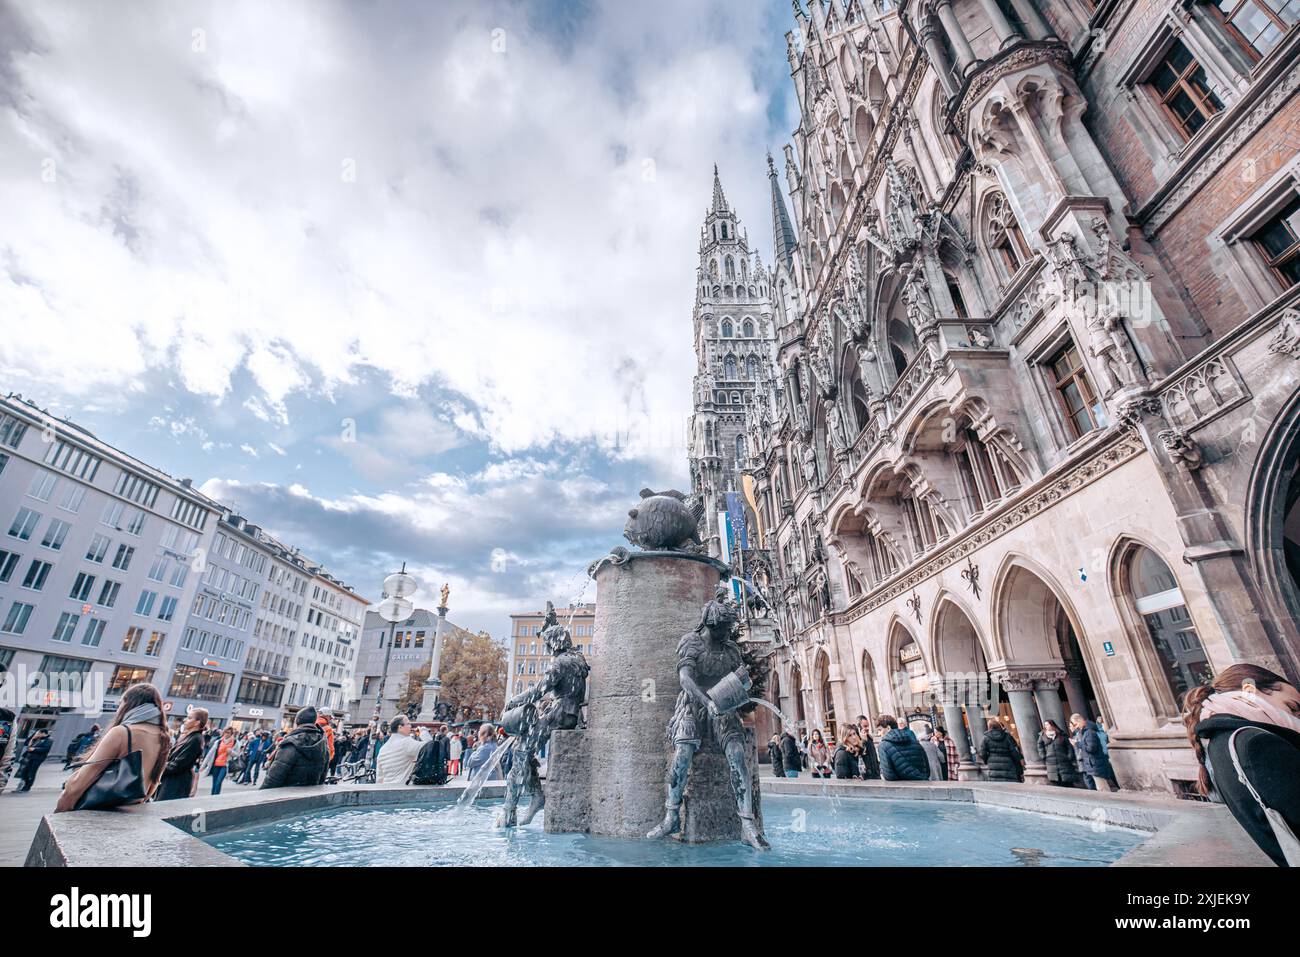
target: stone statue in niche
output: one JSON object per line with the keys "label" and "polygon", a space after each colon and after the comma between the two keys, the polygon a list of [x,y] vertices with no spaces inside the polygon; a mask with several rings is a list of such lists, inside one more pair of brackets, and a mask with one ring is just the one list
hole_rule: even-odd
{"label": "stone statue in niche", "polygon": [[1099,388],[1103,396],[1108,396],[1117,389],[1138,384],[1146,378],[1132,344],[1124,327],[1122,318],[1115,307],[1108,303],[1098,303],[1087,323],[1089,338],[1088,352],[1098,363]]}
{"label": "stone statue in niche", "polygon": [[817,465],[816,454],[811,445],[803,445],[801,452],[801,467],[805,480],[809,486],[815,487],[817,483]]}
{"label": "stone statue in niche", "polygon": [[[559,621],[552,602],[548,601],[541,637],[547,650],[553,657],[552,667],[538,684],[508,702],[500,724],[510,734],[511,764],[506,783],[505,803],[495,822],[497,827],[526,826],[544,806],[545,800],[539,774],[538,753],[555,731],[579,728],[590,667],[584,656],[573,647],[569,631]],[[530,800],[522,816],[517,813],[519,801],[526,795]]]}
{"label": "stone statue in niche", "polygon": [[840,409],[838,402],[830,401],[827,405],[827,413],[828,431],[831,441],[836,449],[841,451],[847,449],[849,445],[847,433],[844,423],[843,414]]}
{"label": "stone statue in niche", "polygon": [[930,298],[928,284],[924,276],[923,267],[919,259],[912,264],[905,282],[903,293],[908,319],[919,335],[934,325],[937,320],[936,312]]}
{"label": "stone statue in niche", "polygon": [[681,804],[695,754],[706,738],[712,738],[724,751],[730,771],[731,783],[740,819],[742,840],[757,850],[766,850],[769,846],[755,818],[751,768],[746,757],[744,730],[736,709],[748,702],[752,679],[736,639],[739,629],[739,611],[726,586],[720,584],[713,599],[705,606],[698,628],[682,637],[677,648],[678,670],[681,690],[667,731],[674,748],[668,776],[665,819],[646,836],[652,840],[677,833],[681,827]]}

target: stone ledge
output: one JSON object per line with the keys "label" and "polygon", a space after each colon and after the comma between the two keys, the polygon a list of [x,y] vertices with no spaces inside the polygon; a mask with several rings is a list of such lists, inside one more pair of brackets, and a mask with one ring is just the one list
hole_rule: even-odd
{"label": "stone ledge", "polygon": [[[51,867],[74,866],[147,866],[151,867],[246,866],[207,844],[199,836],[332,808],[407,804],[450,804],[464,792],[465,782],[441,786],[381,785],[325,786],[263,790],[139,805],[108,811],[85,811],[46,815],[41,819],[24,866]],[[503,783],[490,783],[481,788],[479,798],[500,799],[505,795]]]}

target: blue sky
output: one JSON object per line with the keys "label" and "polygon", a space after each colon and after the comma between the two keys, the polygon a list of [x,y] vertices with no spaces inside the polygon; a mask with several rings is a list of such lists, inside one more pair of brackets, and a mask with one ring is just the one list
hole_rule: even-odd
{"label": "blue sky", "polygon": [[510,611],[578,597],[586,563],[621,541],[622,519],[642,486],[686,486],[684,439],[694,365],[690,322],[698,237],[717,161],[728,196],[767,261],[772,247],[765,151],[778,152],[797,122],[783,39],[792,22],[789,2],[491,2],[0,3],[0,316],[0,389],[20,392],[167,472],[186,478],[317,559],[373,600],[383,575],[405,560],[431,596],[449,581],[453,621],[503,635]]}

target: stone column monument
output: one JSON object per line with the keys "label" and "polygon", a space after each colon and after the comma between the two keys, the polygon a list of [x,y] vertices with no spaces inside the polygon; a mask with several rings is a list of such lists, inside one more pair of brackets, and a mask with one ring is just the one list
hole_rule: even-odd
{"label": "stone column monument", "polygon": [[[686,535],[648,538],[636,533],[637,512],[634,508],[626,536],[636,544],[650,543],[649,551],[617,550],[588,569],[597,584],[595,637],[591,651],[587,727],[552,733],[547,769],[545,827],[548,832],[582,831],[605,836],[643,838],[664,819],[668,768],[674,749],[667,730],[681,688],[678,673],[678,642],[700,625],[702,610],[731,570],[717,559],[671,547]],[[682,807],[682,826],[678,838],[690,843],[741,839],[741,829],[726,758],[717,744],[706,742],[695,758]],[[762,822],[758,802],[758,769],[751,732],[746,741],[756,817]]]}
{"label": "stone column monument", "polygon": [[440,603],[436,610],[437,614],[429,676],[423,684],[423,693],[420,711],[416,719],[416,723],[425,724],[436,721],[436,706],[441,686],[440,673],[440,662],[443,646],[445,621],[448,610],[449,588],[445,583],[440,592]]}

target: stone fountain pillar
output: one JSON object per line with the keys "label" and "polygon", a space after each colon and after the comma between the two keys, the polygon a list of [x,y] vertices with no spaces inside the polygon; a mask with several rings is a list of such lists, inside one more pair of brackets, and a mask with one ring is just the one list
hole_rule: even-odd
{"label": "stone fountain pillar", "polygon": [[[587,728],[553,732],[547,764],[545,828],[549,832],[583,831],[602,836],[642,838],[663,819],[668,765],[672,749],[666,730],[680,689],[676,651],[680,638],[697,627],[703,608],[730,570],[714,559],[684,552],[625,552],[597,564],[593,572],[597,585],[595,632],[590,664]],[[703,747],[696,756],[683,804],[681,839],[693,843],[739,839],[740,827],[724,755],[716,745]],[[755,814],[759,816],[758,771],[751,731],[747,746],[753,775]]]}

